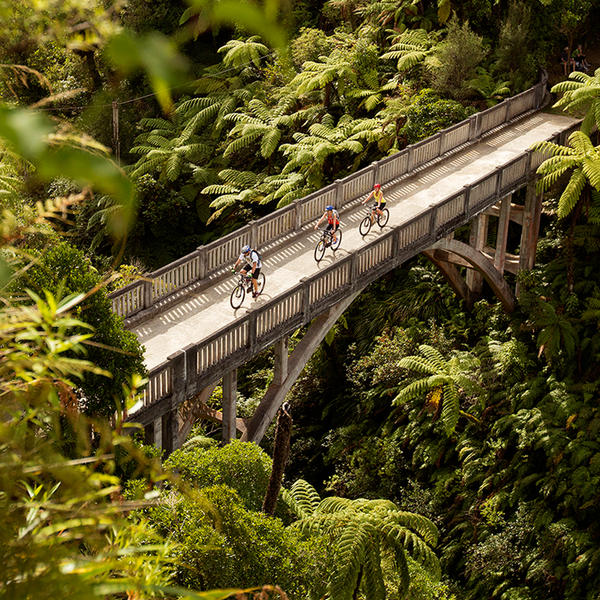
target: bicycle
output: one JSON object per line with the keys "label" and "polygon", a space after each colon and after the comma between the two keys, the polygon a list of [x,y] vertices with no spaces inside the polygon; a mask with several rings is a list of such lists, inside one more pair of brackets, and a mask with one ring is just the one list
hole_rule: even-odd
{"label": "bicycle", "polygon": [[331,231],[326,229],[322,230],[321,238],[317,244],[314,253],[314,257],[317,263],[323,258],[325,251],[327,247],[331,247],[334,252],[338,249],[341,243],[342,236],[342,232],[339,227],[336,232],[336,240],[337,241],[333,242],[333,235]]}
{"label": "bicycle", "polygon": [[[239,308],[242,304],[245,298],[246,292],[251,293],[253,290],[252,278],[251,274],[242,274],[240,271],[239,275],[239,279],[230,296],[230,303],[233,309]],[[258,283],[258,294],[262,293],[266,280],[264,273],[260,272],[257,279]]]}
{"label": "bicycle", "polygon": [[376,213],[377,205],[374,205],[368,209],[368,213],[361,222],[359,226],[359,231],[362,237],[366,236],[369,232],[372,226],[373,222],[373,215],[377,216],[376,217],[377,223],[381,229],[386,225],[389,219],[389,212],[387,208],[382,209],[382,214]]}

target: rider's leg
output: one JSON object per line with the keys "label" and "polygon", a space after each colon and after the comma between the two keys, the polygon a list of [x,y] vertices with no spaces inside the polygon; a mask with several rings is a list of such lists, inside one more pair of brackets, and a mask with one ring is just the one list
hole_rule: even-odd
{"label": "rider's leg", "polygon": [[336,234],[338,227],[339,229],[339,224],[338,226],[335,226],[332,230],[332,242],[334,245],[337,241],[337,237]]}
{"label": "rider's leg", "polygon": [[259,270],[258,267],[252,275],[253,295],[255,297],[259,295],[258,286],[258,276],[260,272],[260,268]]}

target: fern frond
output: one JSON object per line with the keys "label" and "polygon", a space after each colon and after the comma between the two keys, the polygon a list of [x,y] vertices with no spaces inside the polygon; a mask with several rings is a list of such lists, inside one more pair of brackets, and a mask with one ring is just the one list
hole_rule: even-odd
{"label": "fern frond", "polygon": [[458,393],[454,383],[449,382],[444,386],[441,416],[442,422],[447,435],[450,435],[454,430],[458,421],[460,407]]}
{"label": "fern frond", "polygon": [[444,370],[446,363],[445,359],[439,351],[430,345],[423,344],[419,346],[419,350],[432,365],[438,370]]}
{"label": "fern frond", "polygon": [[407,369],[414,372],[432,375],[437,372],[437,365],[424,358],[417,356],[403,357],[398,363],[399,367]]}
{"label": "fern frond", "polygon": [[313,486],[304,480],[300,479],[293,484],[289,494],[290,498],[292,498],[294,503],[292,509],[297,516],[301,518],[304,518],[313,514],[320,503],[321,499]]}
{"label": "fern frond", "polygon": [[429,388],[428,387],[427,378],[421,379],[411,383],[402,389],[396,396],[392,402],[393,406],[397,406],[413,400],[415,398],[422,397]]}

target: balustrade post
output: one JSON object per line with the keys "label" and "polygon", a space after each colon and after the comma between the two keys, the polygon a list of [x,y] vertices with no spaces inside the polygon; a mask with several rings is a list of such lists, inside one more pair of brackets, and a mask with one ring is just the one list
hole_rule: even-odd
{"label": "balustrade post", "polygon": [[410,173],[413,168],[414,158],[414,149],[413,145],[411,145],[407,147],[407,173]]}
{"label": "balustrade post", "polygon": [[299,231],[302,226],[302,202],[298,199],[294,201],[294,215],[295,223],[294,230]]}
{"label": "balustrade post", "polygon": [[253,310],[249,313],[248,322],[248,348],[251,349],[256,345],[257,341],[257,310]]}
{"label": "balustrade post", "polygon": [[168,357],[172,371],[172,388],[170,410],[166,413],[162,415],[162,447],[168,455],[180,445],[178,438],[178,411],[179,407],[186,399],[186,355],[184,351],[180,350]]}
{"label": "balustrade post", "polygon": [[465,196],[464,203],[464,208],[463,213],[464,211],[465,220],[468,221],[470,217],[470,207],[469,209],[470,195],[471,187],[467,185],[463,187],[464,192]]}
{"label": "balustrade post", "polygon": [[304,323],[310,322],[310,284],[307,278],[301,278],[300,281],[303,285],[302,290],[302,310],[304,317]]}
{"label": "balustrade post", "polygon": [[525,180],[526,178],[526,182],[529,182],[532,178],[535,179],[535,174],[532,165],[534,152],[528,149],[527,154],[526,175]]}
{"label": "balustrade post", "polygon": [[501,167],[496,167],[495,171],[496,173],[497,181],[496,179],[495,198],[499,198],[501,194],[501,188],[502,176],[503,168]]}
{"label": "balustrade post", "polygon": [[470,123],[469,136],[469,140],[473,140],[479,138],[480,122],[480,113],[476,113],[476,114],[469,117]]}
{"label": "balustrade post", "polygon": [[150,277],[150,273],[143,276],[147,278],[143,282],[143,308],[148,308],[152,306],[153,302],[153,281]]}
{"label": "balustrade post", "polygon": [[351,287],[354,287],[357,281],[358,277],[358,251],[352,253],[351,257],[350,276],[350,281]]}
{"label": "balustrade post", "polygon": [[205,246],[200,246],[196,249],[198,253],[198,280],[202,280],[206,277],[207,269],[207,255],[206,251]]}
{"label": "balustrade post", "polygon": [[258,245],[258,227],[256,223],[256,221],[252,221],[249,223],[250,229],[249,235],[250,239],[250,246],[255,249]]}
{"label": "balustrade post", "polygon": [[437,212],[436,208],[430,208],[431,214],[430,213],[429,228],[429,236],[431,241],[434,242],[438,239],[437,238],[435,227],[435,220]]}
{"label": "balustrade post", "polygon": [[379,161],[375,161],[372,165],[372,176],[371,189],[374,185],[374,184],[379,182]]}
{"label": "balustrade post", "polygon": [[336,185],[335,200],[335,207],[339,210],[343,204],[343,183],[338,179],[334,181]]}

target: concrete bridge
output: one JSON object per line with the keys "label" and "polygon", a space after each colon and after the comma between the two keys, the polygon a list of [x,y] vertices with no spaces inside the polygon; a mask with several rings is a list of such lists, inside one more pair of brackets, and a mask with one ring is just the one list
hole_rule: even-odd
{"label": "concrete bridge", "polygon": [[[144,424],[147,439],[170,451],[181,444],[195,419],[203,417],[221,421],[225,441],[241,433],[242,439],[259,442],[312,353],[345,309],[369,283],[421,252],[439,267],[453,288],[469,305],[487,282],[508,311],[514,309],[515,295],[502,274],[533,267],[542,201],[535,191],[535,171],[544,158],[530,151],[531,144],[544,140],[563,141],[579,124],[572,118],[541,112],[545,91],[543,82],[536,86],[400,152],[375,163],[183,257],[112,294],[113,310],[122,315],[143,345],[150,379],[140,402],[130,411],[129,419]],[[236,417],[237,368],[271,345],[275,350],[275,377],[253,416],[246,420]],[[260,249],[267,281],[264,292],[256,301],[249,298],[234,312],[228,301],[234,282],[229,270],[246,242]],[[344,238],[337,253],[329,251],[319,265],[312,256],[319,234],[312,227],[328,203],[340,210]],[[382,184],[391,218],[382,231],[376,225],[364,239],[357,228],[367,210],[360,203],[377,180]],[[519,256],[506,253],[509,222],[522,226]],[[223,381],[223,411],[210,409],[205,403],[216,385]],[[309,323],[308,331],[289,355],[288,334]],[[470,222],[469,244],[453,239],[453,230]],[[488,245],[488,223],[498,220],[494,247]],[[514,204],[513,193],[526,186],[525,203]]]}

